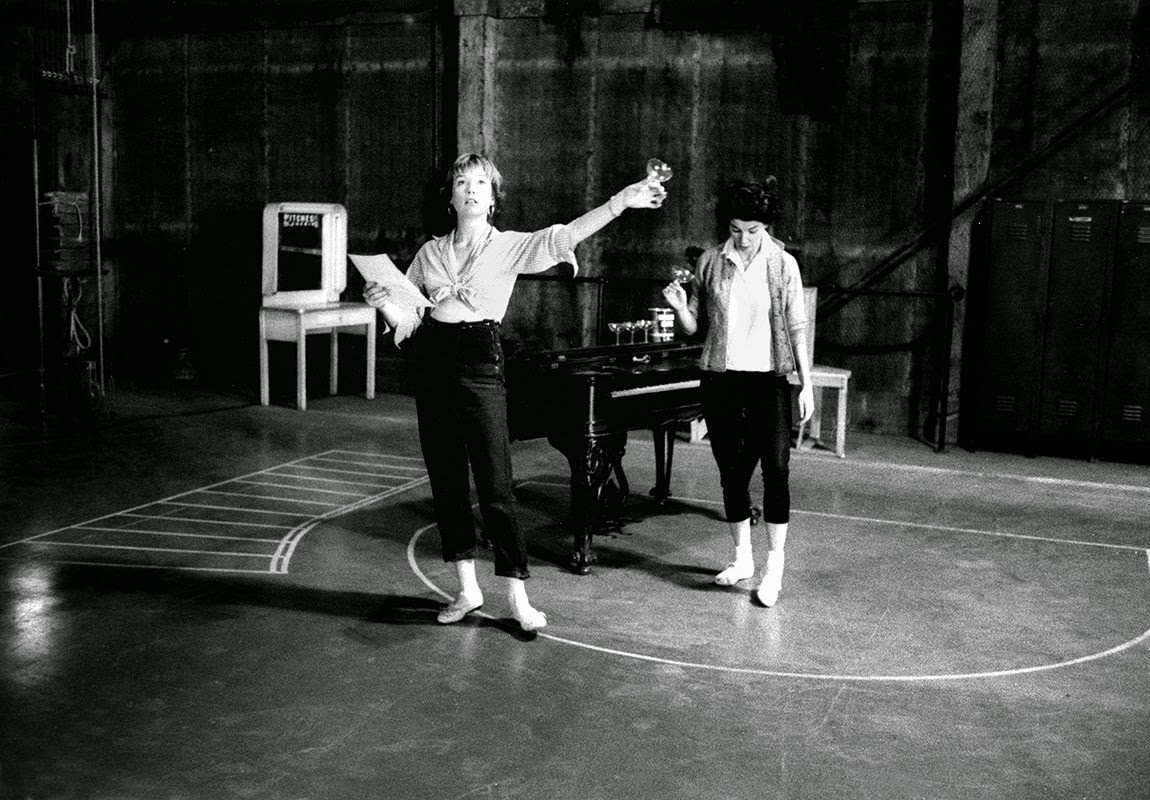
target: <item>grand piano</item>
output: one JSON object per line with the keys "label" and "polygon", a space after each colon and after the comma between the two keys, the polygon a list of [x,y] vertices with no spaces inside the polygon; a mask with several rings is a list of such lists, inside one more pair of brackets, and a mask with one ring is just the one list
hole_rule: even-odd
{"label": "grand piano", "polygon": [[575,572],[586,575],[594,562],[593,539],[606,520],[618,515],[630,492],[622,462],[629,430],[652,430],[655,454],[656,484],[649,494],[657,504],[668,499],[676,427],[701,415],[698,360],[702,345],[679,342],[661,342],[537,351],[514,356],[507,363],[508,411],[511,440],[545,439],[567,458],[571,471],[570,488],[574,532],[571,565]]}

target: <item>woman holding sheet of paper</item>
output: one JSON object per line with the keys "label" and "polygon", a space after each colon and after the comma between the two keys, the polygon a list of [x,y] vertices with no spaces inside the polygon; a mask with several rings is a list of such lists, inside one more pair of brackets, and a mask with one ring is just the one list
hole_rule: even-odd
{"label": "woman holding sheet of paper", "polygon": [[416,398],[421,446],[428,471],[444,561],[454,562],[460,586],[458,596],[438,614],[439,623],[455,623],[484,604],[475,569],[477,537],[471,512],[469,470],[474,479],[486,533],[493,547],[495,575],[505,578],[510,612],[526,632],[546,626],[546,616],[529,603],[524,582],[529,576],[524,538],[514,512],[503,356],[498,332],[518,274],[541,272],[563,262],[576,265],[574,247],[630,208],[659,208],[667,194],[659,181],[647,179],[627,186],[604,203],[567,224],[558,224],[530,233],[496,230],[491,221],[501,199],[501,174],[491,161],[478,154],[463,154],[450,166],[443,191],[456,227],[448,234],[425,243],[413,260],[406,277],[432,302],[430,313],[421,318],[420,309],[378,283],[368,282],[363,295],[368,303],[380,309],[387,324],[397,329],[397,342],[411,328],[416,356]]}

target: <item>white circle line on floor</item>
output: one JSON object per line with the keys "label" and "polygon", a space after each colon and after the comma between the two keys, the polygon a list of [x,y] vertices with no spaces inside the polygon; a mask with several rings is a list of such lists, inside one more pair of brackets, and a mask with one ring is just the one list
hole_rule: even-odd
{"label": "white circle line on floor", "polygon": [[[1138,493],[1150,493],[1150,485],[1117,483],[1104,480],[1091,480],[1027,474],[1023,472],[1011,472],[955,467],[947,467],[876,460],[835,458],[832,453],[812,453],[800,450],[791,450],[791,458],[805,463],[817,463],[835,468],[876,468],[888,471],[904,471],[943,475],[959,475],[972,478],[1002,480],[1091,489]],[[628,447],[635,445],[653,449],[653,444],[644,438],[628,443]],[[691,447],[707,446],[703,443],[676,443],[680,446]]]}
{"label": "white circle line on floor", "polygon": [[[1062,661],[1010,669],[977,672],[906,675],[879,675],[835,674],[772,670],[684,661],[591,644],[545,632],[539,632],[538,636],[555,642],[605,654],[676,667],[755,676],[843,682],[936,682],[1010,677],[1059,669],[1103,659],[1132,648],[1150,639],[1150,628],[1140,635],[1106,650]],[[450,601],[454,597],[434,583],[420,568],[415,555],[416,543],[423,534],[436,525],[431,523],[416,530],[409,541],[406,552],[409,565],[416,576],[432,591]],[[495,619],[485,612],[475,612],[477,616],[489,619]],[[1150,572],[1150,549],[1146,549],[1147,567]]]}

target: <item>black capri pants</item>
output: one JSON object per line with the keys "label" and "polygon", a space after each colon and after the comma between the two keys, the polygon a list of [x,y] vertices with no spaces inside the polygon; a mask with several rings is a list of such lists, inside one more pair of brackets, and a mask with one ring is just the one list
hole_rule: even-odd
{"label": "black capri pants", "polygon": [[505,364],[500,341],[498,322],[443,323],[428,317],[416,333],[416,399],[420,439],[431,488],[436,519],[441,538],[443,560],[447,562],[475,558],[478,541],[471,508],[469,470],[474,481],[485,532],[493,550],[495,575],[523,579],[529,578],[525,541],[515,515],[506,399]]}
{"label": "black capri pants", "polygon": [[791,388],[786,376],[773,372],[749,372],[728,370],[724,372],[705,372],[701,382],[701,399],[711,447],[720,475],[726,521],[738,522],[751,517],[750,483],[756,467],[761,465],[763,481],[763,520],[769,523],[788,523],[790,511],[789,468],[792,411]]}

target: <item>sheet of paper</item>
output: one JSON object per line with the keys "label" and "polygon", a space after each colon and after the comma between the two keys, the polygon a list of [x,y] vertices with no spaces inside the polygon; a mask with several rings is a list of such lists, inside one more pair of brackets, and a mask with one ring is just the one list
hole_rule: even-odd
{"label": "sheet of paper", "polygon": [[366,281],[376,283],[386,288],[390,294],[390,300],[400,307],[415,308],[429,307],[434,305],[398,268],[386,254],[371,255],[349,254],[349,258]]}

